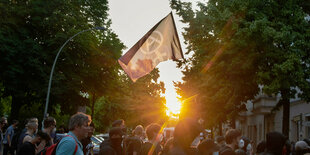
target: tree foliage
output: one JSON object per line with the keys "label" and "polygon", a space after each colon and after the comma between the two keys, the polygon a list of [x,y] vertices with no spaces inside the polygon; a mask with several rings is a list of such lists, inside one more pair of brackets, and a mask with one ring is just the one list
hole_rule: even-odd
{"label": "tree foliage", "polygon": [[185,29],[184,37],[188,46],[188,52],[193,51],[193,56],[183,63],[184,73],[184,82],[175,84],[179,87],[179,94],[185,99],[197,94],[201,115],[206,119],[210,126],[214,126],[216,122],[221,122],[236,115],[239,110],[245,108],[241,104],[254,97],[257,93],[259,84],[264,85],[264,92],[271,95],[280,93],[283,99],[288,99],[295,96],[297,87],[304,93],[298,94],[305,100],[309,100],[309,54],[309,20],[304,19],[307,15],[301,5],[300,1],[272,1],[250,0],[236,0],[232,1],[218,0],[210,0],[206,3],[198,2],[199,10],[192,11],[191,4],[175,0],[171,0],[171,6],[182,18],[182,22],[189,24]]}
{"label": "tree foliage", "polygon": [[[21,1],[1,0],[0,7],[0,13],[1,17],[0,26],[0,43],[1,49],[0,64],[1,76],[0,74],[1,89],[5,88],[0,98],[11,97],[12,102],[11,111],[11,118],[23,120],[26,116],[24,107],[30,111],[36,111],[36,116],[43,113],[47,87],[51,68],[57,52],[66,40],[80,31],[99,26],[106,28],[101,31],[91,31],[80,34],[67,44],[60,54],[53,76],[49,109],[48,110],[51,116],[64,119],[76,112],[78,106],[86,106],[100,109],[103,111],[93,110],[91,113],[99,115],[93,117],[97,119],[98,124],[102,124],[102,128],[106,127],[113,119],[120,118],[125,118],[131,112],[133,118],[141,117],[134,112],[126,110],[126,104],[142,104],[143,101],[150,106],[154,103],[155,108],[158,104],[162,104],[162,99],[159,95],[163,88],[163,83],[157,83],[158,72],[155,71],[143,80],[133,83],[121,72],[117,60],[121,56],[124,46],[110,27],[111,21],[108,17],[108,0],[77,1],[57,0],[53,1],[35,0],[37,1],[25,0]],[[142,96],[144,97],[131,99],[136,96]],[[143,90],[135,92],[138,88]],[[94,103],[100,103],[98,106]]]}

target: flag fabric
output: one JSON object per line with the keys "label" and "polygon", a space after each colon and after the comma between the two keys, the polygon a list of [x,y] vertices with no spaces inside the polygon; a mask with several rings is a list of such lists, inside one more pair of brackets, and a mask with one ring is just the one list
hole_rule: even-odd
{"label": "flag fabric", "polygon": [[134,82],[141,77],[145,76],[149,73],[161,62],[171,59],[176,60],[184,58],[182,51],[173,16],[172,12],[169,14],[159,22],[140,39],[133,47],[118,60],[119,64],[132,80]]}

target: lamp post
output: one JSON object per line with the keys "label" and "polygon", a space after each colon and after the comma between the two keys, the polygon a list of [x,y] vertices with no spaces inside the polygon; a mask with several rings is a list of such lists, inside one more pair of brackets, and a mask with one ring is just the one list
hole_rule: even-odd
{"label": "lamp post", "polygon": [[[45,107],[43,120],[44,120],[47,116],[47,112],[49,100],[51,86],[53,74],[56,63],[60,53],[66,44],[73,39],[73,38],[82,33],[93,30],[103,30],[106,28],[102,27],[95,27],[93,28],[87,29],[79,32],[74,35],[67,40],[61,47],[58,52],[55,58],[51,71],[49,81],[47,93],[46,102]],[[42,129],[43,127],[43,121],[42,122]]]}

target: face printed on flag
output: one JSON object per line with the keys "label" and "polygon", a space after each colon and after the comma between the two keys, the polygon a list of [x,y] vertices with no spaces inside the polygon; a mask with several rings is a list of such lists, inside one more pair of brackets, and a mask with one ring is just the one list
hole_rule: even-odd
{"label": "face printed on flag", "polygon": [[121,66],[131,79],[135,82],[139,78],[151,72],[160,62],[165,61],[170,59],[175,60],[183,58],[183,56],[173,17],[171,13],[163,19],[158,23],[129,50],[126,54],[121,57],[118,61]]}

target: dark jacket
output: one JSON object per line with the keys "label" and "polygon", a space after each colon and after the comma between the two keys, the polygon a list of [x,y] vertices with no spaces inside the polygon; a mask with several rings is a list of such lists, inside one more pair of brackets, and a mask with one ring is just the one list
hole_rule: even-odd
{"label": "dark jacket", "polygon": [[219,155],[235,155],[235,152],[231,149],[233,148],[231,148],[226,145],[222,147],[221,147],[219,151]]}
{"label": "dark jacket", "polygon": [[116,145],[114,144],[109,140],[102,142],[100,146],[100,148],[99,155],[122,155],[122,149],[121,145]]}

